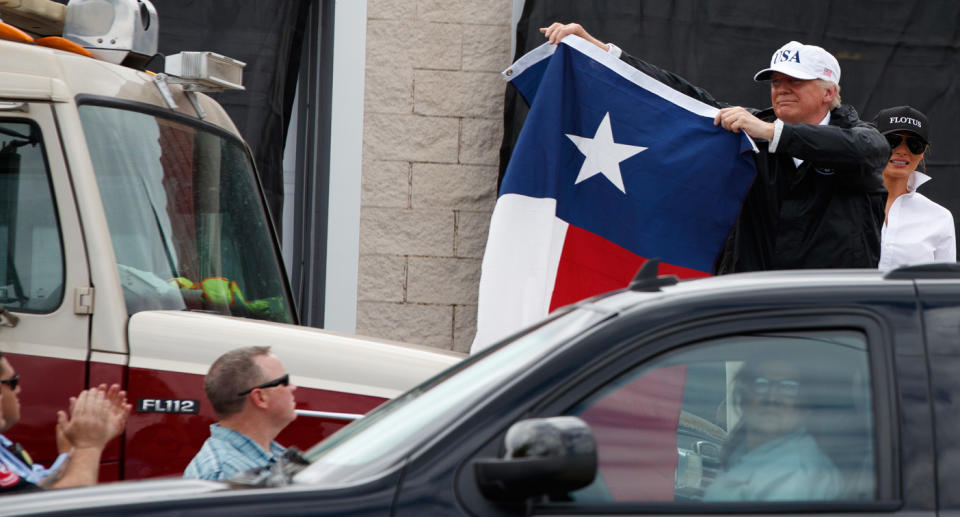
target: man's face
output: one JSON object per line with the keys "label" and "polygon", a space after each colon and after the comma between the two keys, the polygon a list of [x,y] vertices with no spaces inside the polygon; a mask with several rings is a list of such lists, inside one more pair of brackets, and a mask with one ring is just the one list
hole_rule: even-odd
{"label": "man's face", "polygon": [[[2,398],[0,398],[0,412],[2,416],[3,423],[0,423],[0,432],[5,432],[14,426],[20,420],[20,405],[18,397],[21,389],[19,384],[15,390],[11,390],[8,384],[4,383],[0,385],[0,394],[2,394]],[[0,360],[0,380],[7,380],[12,378],[16,372],[5,357]]]}
{"label": "man's face", "polygon": [[[259,390],[269,405],[269,414],[280,424],[285,425],[292,421],[296,418],[295,407],[295,398],[293,393],[297,387],[291,382],[288,386],[276,386]],[[279,359],[271,354],[256,357],[255,361],[264,373],[264,381],[270,381],[281,377],[287,373]]]}
{"label": "man's face", "polygon": [[829,109],[829,105],[833,98],[832,91],[824,87],[816,80],[803,80],[792,77],[779,72],[773,72],[770,79],[771,101],[776,117],[786,123],[800,123],[819,124]]}
{"label": "man's face", "polygon": [[772,437],[790,433],[800,425],[800,415],[796,406],[798,391],[803,388],[798,380],[798,372],[794,366],[787,362],[772,360],[761,364],[756,378],[747,379],[749,391],[744,401],[744,417],[748,419],[751,431]]}

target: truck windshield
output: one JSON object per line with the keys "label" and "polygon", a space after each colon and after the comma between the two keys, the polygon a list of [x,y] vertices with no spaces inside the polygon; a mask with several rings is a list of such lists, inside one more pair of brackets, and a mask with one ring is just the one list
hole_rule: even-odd
{"label": "truck windshield", "polygon": [[241,142],[224,132],[149,113],[93,104],[82,104],[79,110],[108,224],[128,313],[157,309],[198,310],[282,322],[292,322],[290,302],[249,154]]}
{"label": "truck windshield", "polygon": [[464,360],[419,386],[381,406],[360,420],[346,427],[306,452],[306,457],[313,463],[295,477],[297,483],[336,485],[348,484],[381,472],[407,456],[426,440],[434,439],[464,413],[474,408],[492,391],[500,388],[584,330],[616,314],[587,307],[582,307],[560,313],[517,337]]}

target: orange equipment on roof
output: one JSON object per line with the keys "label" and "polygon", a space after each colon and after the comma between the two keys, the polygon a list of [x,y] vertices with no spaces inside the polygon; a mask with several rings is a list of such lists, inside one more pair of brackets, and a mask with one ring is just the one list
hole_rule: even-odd
{"label": "orange equipment on roof", "polygon": [[4,39],[26,43],[33,43],[34,39],[23,31],[9,24],[0,21],[0,39]]}
{"label": "orange equipment on roof", "polygon": [[86,56],[87,57],[94,57],[93,54],[78,44],[64,38],[56,36],[50,36],[37,39],[35,42],[37,45],[66,51]]}

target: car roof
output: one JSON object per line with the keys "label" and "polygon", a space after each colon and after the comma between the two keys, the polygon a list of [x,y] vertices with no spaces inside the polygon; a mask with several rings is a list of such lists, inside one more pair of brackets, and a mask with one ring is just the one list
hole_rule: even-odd
{"label": "car roof", "polygon": [[[682,280],[672,285],[665,285],[653,290],[632,290],[628,288],[591,298],[577,304],[611,312],[620,312],[637,308],[643,305],[693,298],[707,298],[737,294],[783,293],[824,289],[895,286],[911,285],[914,280],[925,278],[923,274],[911,274],[905,268],[886,273],[870,269],[838,269],[777,271],[742,273],[686,280]],[[945,267],[942,274],[932,276],[939,279],[960,281],[960,272]]]}

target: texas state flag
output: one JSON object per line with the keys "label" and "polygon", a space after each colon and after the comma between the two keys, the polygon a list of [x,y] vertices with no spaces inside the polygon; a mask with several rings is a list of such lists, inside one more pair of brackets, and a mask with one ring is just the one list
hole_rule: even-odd
{"label": "texas state flag", "polygon": [[717,109],[677,92],[577,36],[567,36],[560,45],[542,45],[521,58],[503,73],[531,106],[507,167],[492,218],[483,262],[478,302],[477,333],[472,348],[473,353],[547,316],[552,309],[610,290],[625,287],[647,258],[661,258],[661,270],[684,278],[708,276],[755,174],[752,143],[746,135],[733,133],[712,124]]}

